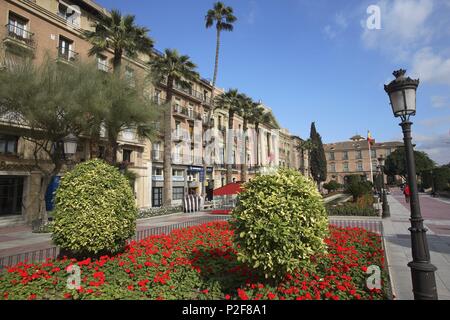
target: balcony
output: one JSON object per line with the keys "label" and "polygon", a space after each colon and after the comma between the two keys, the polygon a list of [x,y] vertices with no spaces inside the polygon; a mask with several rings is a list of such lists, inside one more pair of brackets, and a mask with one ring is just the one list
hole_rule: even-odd
{"label": "balcony", "polygon": [[34,34],[20,27],[16,26],[12,24],[6,24],[6,37],[3,42],[8,45],[14,45],[26,50],[30,52],[30,53],[34,52],[35,48]]}
{"label": "balcony", "polygon": [[154,161],[163,162],[164,158],[164,154],[163,151],[156,150],[152,150],[152,161]]}
{"label": "balcony", "polygon": [[152,180],[155,181],[164,181],[164,177],[161,175],[152,175]]}
{"label": "balcony", "polygon": [[64,47],[57,47],[58,51],[58,60],[71,63],[77,61],[78,57],[79,54],[76,52],[72,50],[68,49]]}

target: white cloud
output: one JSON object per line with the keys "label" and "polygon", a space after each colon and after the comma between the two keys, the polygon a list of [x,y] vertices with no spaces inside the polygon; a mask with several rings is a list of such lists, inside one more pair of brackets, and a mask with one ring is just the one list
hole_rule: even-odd
{"label": "white cloud", "polygon": [[432,107],[437,108],[439,108],[450,107],[450,102],[448,98],[443,96],[432,96],[431,99],[431,103]]}
{"label": "white cloud", "polygon": [[450,116],[443,117],[441,116],[442,117],[438,117],[422,120],[419,122],[420,124],[427,127],[431,127],[435,128],[440,126],[443,125],[449,125],[450,127]]}
{"label": "white cloud", "polygon": [[435,53],[431,47],[426,47],[415,53],[412,62],[412,74],[416,76],[420,77],[421,81],[439,84],[445,84],[450,85],[450,57],[444,57],[440,55]]}
{"label": "white cloud", "polygon": [[426,152],[430,157],[440,165],[450,163],[450,130],[447,134],[431,135],[426,135],[414,134],[414,140],[413,142],[417,144],[417,150]]}
{"label": "white cloud", "polygon": [[348,22],[346,16],[342,13],[340,12],[335,14],[334,18],[332,23],[325,26],[323,29],[324,34],[330,39],[332,40],[336,38],[338,34],[342,33],[344,31],[348,28]]}
{"label": "white cloud", "polygon": [[434,6],[433,0],[398,0],[394,1],[382,0],[377,3],[381,10],[381,30],[375,29],[371,30],[367,28],[365,23],[363,24],[364,28],[361,38],[365,47],[372,49],[378,49],[394,57],[398,60],[403,60],[407,59],[411,49],[429,42],[433,34],[433,30],[429,25],[429,19],[433,11]]}

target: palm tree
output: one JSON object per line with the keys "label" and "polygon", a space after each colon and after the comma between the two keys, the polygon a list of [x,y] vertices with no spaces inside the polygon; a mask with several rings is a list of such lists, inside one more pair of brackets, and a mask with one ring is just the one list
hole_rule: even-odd
{"label": "palm tree", "polygon": [[256,146],[257,160],[256,165],[260,167],[259,147],[260,125],[263,124],[268,125],[274,127],[278,127],[274,118],[273,114],[269,111],[265,110],[261,105],[257,105],[253,110],[251,120],[252,123],[254,123],[256,134]]}
{"label": "palm tree", "polygon": [[[213,88],[211,97],[211,101],[215,101],[214,97],[215,93],[214,90],[216,83],[218,72],[219,59],[220,43],[220,36],[222,31],[233,31],[233,23],[237,21],[237,18],[233,14],[233,8],[225,5],[220,1],[215,3],[213,9],[208,10],[205,19],[206,23],[205,24],[206,28],[211,28],[215,23],[216,31],[216,43],[215,62],[213,78],[212,85]],[[208,113],[207,120],[209,130],[213,129],[212,128],[212,124],[213,108],[211,108]],[[206,176],[207,166],[205,160],[204,163],[204,171]],[[202,194],[205,194],[205,185],[203,183]]]}
{"label": "palm tree", "polygon": [[109,15],[102,15],[94,25],[95,31],[85,31],[84,34],[92,46],[88,55],[94,55],[99,54],[109,49],[114,52],[113,63],[114,71],[119,71],[124,53],[131,58],[135,58],[138,52],[150,54],[153,47],[154,42],[147,34],[149,29],[135,25],[135,16],[131,15],[122,15],[120,11],[116,10],[112,10]]}
{"label": "palm tree", "polygon": [[237,21],[237,18],[233,14],[233,8],[225,5],[221,2],[216,2],[213,8],[208,11],[205,18],[206,22],[206,28],[212,27],[215,22],[216,30],[216,45],[215,64],[213,80],[213,87],[215,86],[217,77],[219,60],[220,42],[220,36],[222,31],[233,31],[233,23]]}
{"label": "palm tree", "polygon": [[241,168],[241,181],[246,182],[248,175],[247,153],[248,143],[247,137],[248,129],[248,125],[254,121],[254,114],[255,110],[260,104],[253,102],[253,100],[249,97],[244,94],[240,94],[238,101],[239,114],[243,119],[244,148],[244,153],[243,162]]}
{"label": "palm tree", "polygon": [[[148,35],[149,29],[135,25],[134,21],[135,17],[131,15],[122,15],[120,11],[116,10],[111,10],[110,15],[102,14],[96,23],[91,26],[95,28],[95,31],[84,30],[84,35],[92,45],[89,51],[90,56],[99,54],[110,49],[114,52],[113,63],[113,71],[119,73],[124,53],[131,58],[136,57],[138,52],[146,53],[150,54],[153,47],[153,41]],[[97,157],[98,153],[98,147],[100,126],[94,128],[90,145],[91,157]],[[116,155],[108,155],[109,161],[114,161]],[[109,126],[115,125],[105,122],[103,124],[108,131]],[[115,149],[114,146],[108,145],[109,150]]]}
{"label": "palm tree", "polygon": [[172,117],[173,113],[172,100],[174,93],[174,88],[175,84],[188,89],[191,85],[189,81],[194,81],[199,78],[199,74],[195,70],[197,66],[191,61],[189,56],[185,55],[180,55],[177,50],[166,49],[162,56],[156,55],[149,63],[152,70],[152,75],[157,83],[163,83],[166,79],[167,96],[166,100],[168,104],[165,108],[164,117],[164,195],[163,207],[170,207],[172,202],[172,157],[171,153],[172,149]]}
{"label": "palm tree", "polygon": [[[239,112],[239,93],[237,89],[231,89],[222,94],[215,99],[215,107],[217,108],[224,109],[228,111],[228,127],[229,131],[227,135],[227,139],[226,143],[228,148],[231,148],[233,144],[232,137],[231,133],[234,128],[234,115]],[[229,163],[229,159],[227,159],[227,163],[226,168],[227,166],[226,180],[227,184],[232,182],[232,173],[233,167],[232,169],[233,164]]]}

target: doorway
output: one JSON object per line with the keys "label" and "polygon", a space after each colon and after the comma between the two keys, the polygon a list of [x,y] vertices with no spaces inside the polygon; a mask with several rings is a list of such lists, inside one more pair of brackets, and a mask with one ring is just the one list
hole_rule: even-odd
{"label": "doorway", "polygon": [[12,176],[0,176],[0,216],[21,215],[22,213],[22,201],[23,193],[24,177]]}

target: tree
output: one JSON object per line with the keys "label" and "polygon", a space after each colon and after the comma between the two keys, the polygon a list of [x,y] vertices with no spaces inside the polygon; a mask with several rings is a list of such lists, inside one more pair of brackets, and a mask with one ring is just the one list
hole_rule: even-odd
{"label": "tree", "polygon": [[[398,148],[387,157],[385,161],[385,167],[384,171],[387,175],[392,176],[398,175],[402,177],[406,180],[407,173],[405,148]],[[430,159],[428,155],[424,152],[418,151],[414,151],[415,162],[416,170],[417,174],[422,174],[426,171],[431,169],[435,167],[434,161]]]}
{"label": "tree", "polygon": [[[302,153],[303,160],[304,162],[304,152],[306,152],[307,158],[310,159],[310,154],[312,149],[313,150],[315,146],[311,140],[312,139],[308,139],[306,140],[302,140],[298,146],[297,145],[297,150]],[[307,163],[309,164],[308,168],[305,168],[303,165],[303,168],[300,168],[304,171],[301,173],[305,174],[308,172],[310,172],[310,161]]]}
{"label": "tree", "polygon": [[260,104],[253,102],[253,100],[249,97],[244,94],[240,94],[238,101],[239,114],[243,119],[243,127],[244,149],[244,154],[242,158],[241,173],[241,181],[246,182],[248,177],[247,148],[248,150],[248,126],[250,123],[254,123],[255,118],[254,117],[255,110]]}
{"label": "tree", "polygon": [[[235,130],[234,129],[234,118],[235,114],[239,112],[238,101],[239,97],[239,93],[237,89],[231,89],[224,93],[220,95],[221,96],[216,97],[214,106],[217,108],[224,109],[228,111],[228,127],[229,131]],[[226,175],[226,180],[227,184],[232,182],[232,168],[233,164],[229,163],[227,158],[226,170],[227,168]],[[233,144],[233,141],[227,141],[227,145],[230,149]],[[231,138],[232,136],[229,132],[226,138]]]}
{"label": "tree", "polygon": [[114,52],[113,63],[114,71],[119,71],[121,66],[122,60],[124,54],[131,58],[136,57],[138,52],[150,54],[153,47],[153,41],[148,35],[149,29],[135,25],[135,16],[131,15],[122,15],[120,11],[113,9],[109,15],[102,14],[94,25],[95,31],[85,31],[83,35],[93,44],[88,54],[93,55],[99,54],[109,49]]}
{"label": "tree", "polygon": [[[220,40],[221,32],[226,31],[230,32],[234,30],[233,23],[237,21],[237,19],[233,14],[233,8],[225,5],[221,2],[215,2],[213,9],[209,9],[205,17],[205,24],[206,28],[212,27],[215,22],[216,32],[216,44],[215,61],[213,78],[212,85],[213,88],[211,98],[213,104],[215,99],[214,100],[216,82],[218,74],[219,58],[220,44],[221,44]],[[207,121],[209,130],[212,130],[213,106],[208,112]],[[204,160],[203,170],[206,178],[207,166],[206,161]],[[206,188],[204,183],[202,189],[202,194],[205,194]],[[227,181],[228,179],[228,172],[227,170]]]}
{"label": "tree", "polygon": [[256,134],[256,140],[257,138],[256,145],[257,161],[256,165],[258,166],[260,165],[259,148],[259,143],[260,125],[263,124],[278,128],[278,125],[273,115],[270,111],[266,111],[262,106],[258,105],[253,109],[253,112],[251,116],[251,122],[254,123]]}
{"label": "tree", "polygon": [[177,50],[166,49],[162,56],[156,55],[149,63],[152,69],[152,73],[153,79],[156,83],[160,83],[166,81],[167,91],[167,103],[165,107],[163,128],[164,126],[164,196],[163,207],[170,207],[172,203],[172,129],[172,118],[173,113],[172,100],[174,93],[174,88],[175,84],[188,89],[192,85],[188,82],[197,80],[199,76],[195,70],[196,66],[187,55],[180,55]]}
{"label": "tree", "polygon": [[105,154],[106,159],[110,164],[115,165],[117,161],[118,141],[119,134],[125,130],[133,130],[137,137],[152,138],[156,130],[153,122],[159,117],[158,110],[154,104],[143,92],[142,88],[138,85],[130,86],[128,80],[121,74],[115,73],[113,74],[105,74],[104,89],[108,98],[104,101],[104,107],[100,113],[100,118],[105,127],[108,139],[108,143]]}
{"label": "tree", "polygon": [[[131,58],[135,58],[139,52],[150,54],[153,47],[153,41],[148,35],[149,30],[144,27],[140,27],[135,24],[135,17],[131,15],[122,15],[120,11],[116,10],[112,10],[110,15],[102,14],[93,26],[96,30],[92,31],[84,31],[85,36],[92,46],[89,52],[89,56],[101,54],[103,51],[112,50],[114,54],[113,59],[113,69],[115,73],[120,73],[123,56],[124,54]],[[98,134],[92,135],[91,146],[91,156],[96,157],[98,153],[98,146],[100,125],[93,130]],[[114,165],[116,155],[107,154],[107,161]],[[115,123],[108,123],[107,117],[102,124],[105,128],[114,127]],[[111,153],[115,146],[110,145],[107,150]],[[112,128],[108,131],[113,131],[116,129]]]}
{"label": "tree", "polygon": [[311,125],[310,138],[311,142],[314,146],[310,152],[310,161],[311,173],[313,178],[317,183],[320,190],[320,182],[326,181],[327,175],[327,164],[324,150],[321,137],[316,130],[314,121]]}
{"label": "tree", "polygon": [[40,191],[38,195],[39,207],[38,216],[44,224],[48,221],[45,203],[45,196],[47,188],[53,177],[60,173],[66,162],[62,140],[70,134],[77,136],[89,131],[90,127],[98,121],[95,116],[98,110],[102,109],[108,98],[102,89],[102,76],[91,64],[79,64],[75,66],[67,66],[55,63],[51,58],[47,57],[41,65],[37,66],[30,61],[24,64],[12,66],[0,72],[0,103],[3,120],[8,122],[11,127],[20,128],[22,137],[32,145],[34,167],[41,172],[42,176]]}

